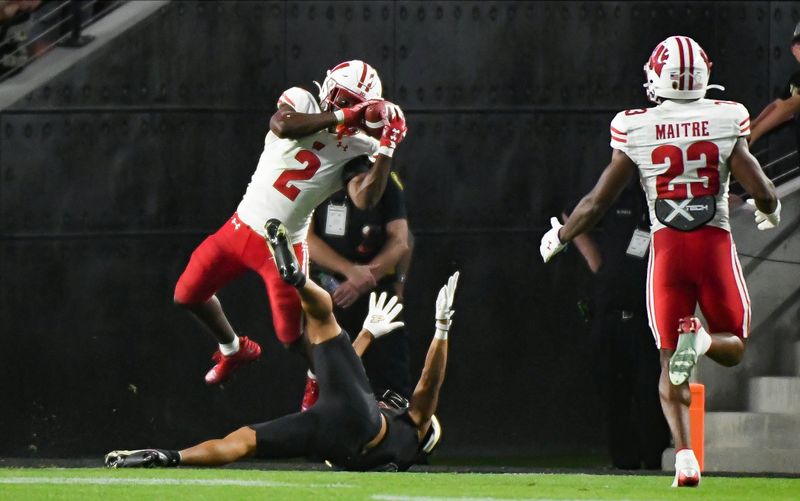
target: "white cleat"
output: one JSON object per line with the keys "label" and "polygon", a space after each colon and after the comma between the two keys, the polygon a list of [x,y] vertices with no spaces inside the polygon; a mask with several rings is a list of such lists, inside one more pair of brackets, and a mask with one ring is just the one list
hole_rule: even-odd
{"label": "white cleat", "polygon": [[692,450],[690,449],[683,449],[676,454],[676,459],[675,468],[676,472],[672,487],[698,487],[701,479],[701,474],[699,464]]}
{"label": "white cleat", "polygon": [[699,356],[695,347],[696,334],[702,327],[699,320],[695,317],[684,317],[679,320],[678,332],[680,333],[676,349],[669,361],[669,377],[672,384],[678,386],[684,383],[690,378],[693,368],[696,366]]}

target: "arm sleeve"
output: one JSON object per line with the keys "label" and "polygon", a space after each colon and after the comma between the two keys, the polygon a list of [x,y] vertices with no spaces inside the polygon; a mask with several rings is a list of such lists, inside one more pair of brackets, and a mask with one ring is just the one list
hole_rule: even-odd
{"label": "arm sleeve", "polygon": [[628,145],[628,125],[623,111],[615,116],[610,125],[610,146],[615,149],[622,151],[627,154],[629,154]]}
{"label": "arm sleeve", "polygon": [[383,206],[384,224],[395,220],[407,218],[407,215],[403,185],[399,177],[396,172],[392,171],[389,179],[381,202]]}
{"label": "arm sleeve", "polygon": [[284,104],[291,106],[296,111],[302,113],[320,113],[320,108],[316,101],[310,92],[298,87],[292,87],[283,92],[277,102],[277,108]]}

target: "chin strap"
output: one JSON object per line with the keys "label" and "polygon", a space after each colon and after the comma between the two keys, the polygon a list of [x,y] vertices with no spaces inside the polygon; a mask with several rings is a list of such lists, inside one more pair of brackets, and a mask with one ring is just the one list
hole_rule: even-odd
{"label": "chin strap", "polygon": [[710,84],[706,86],[707,91],[709,89],[716,89],[721,91],[725,91],[725,87],[721,85],[715,84]]}

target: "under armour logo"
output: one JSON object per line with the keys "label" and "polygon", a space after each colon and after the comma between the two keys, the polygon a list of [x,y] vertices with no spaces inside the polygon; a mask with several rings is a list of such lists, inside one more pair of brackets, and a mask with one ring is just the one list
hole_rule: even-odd
{"label": "under armour logo", "polygon": [[241,224],[241,223],[238,222],[236,218],[232,218],[231,222],[234,226],[236,231],[240,228]]}
{"label": "under armour logo", "polygon": [[343,151],[347,151],[347,150],[349,146],[347,145],[343,145],[342,141],[339,141],[337,145],[337,148],[341,148]]}
{"label": "under armour logo", "polygon": [[392,127],[390,139],[394,141],[395,140],[396,140],[398,135],[400,132],[400,130]]}

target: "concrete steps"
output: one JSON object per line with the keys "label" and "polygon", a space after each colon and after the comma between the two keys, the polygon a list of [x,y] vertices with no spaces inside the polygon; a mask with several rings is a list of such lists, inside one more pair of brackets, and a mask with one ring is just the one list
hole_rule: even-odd
{"label": "concrete steps", "polygon": [[711,412],[706,414],[705,429],[705,448],[745,447],[754,449],[761,448],[800,449],[800,414],[788,414],[745,412]]}
{"label": "concrete steps", "polygon": [[761,448],[755,449],[748,447],[707,447],[705,451],[705,471],[712,472],[787,473],[798,473],[800,469],[800,448]]}
{"label": "concrete steps", "polygon": [[[741,472],[760,473],[765,472],[788,473],[800,473],[800,377],[777,377],[750,377],[747,390],[749,411],[743,412],[707,412],[705,418],[705,470],[711,472]],[[674,449],[667,449],[662,458],[662,468],[667,471],[674,471]],[[795,343],[795,352],[800,362],[800,343]]]}
{"label": "concrete steps", "polygon": [[748,395],[748,410],[755,412],[800,414],[800,377],[754,377],[749,380]]}

